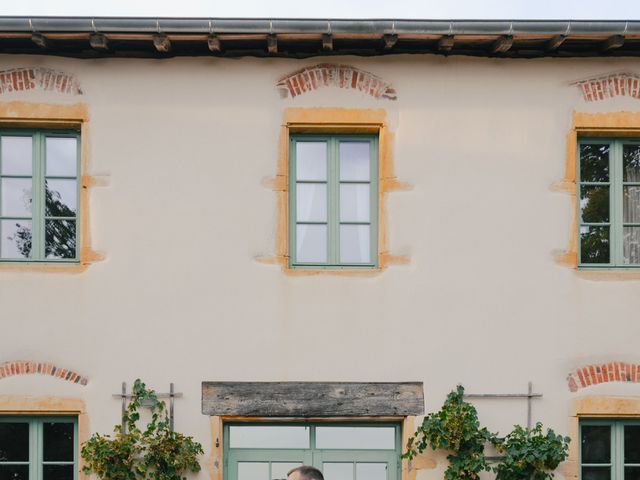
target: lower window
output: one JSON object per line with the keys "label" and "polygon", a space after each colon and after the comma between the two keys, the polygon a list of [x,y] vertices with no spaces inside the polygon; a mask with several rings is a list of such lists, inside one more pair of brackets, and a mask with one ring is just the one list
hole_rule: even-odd
{"label": "lower window", "polygon": [[326,480],[400,480],[400,426],[393,424],[324,424],[302,423],[285,425],[253,424],[225,425],[225,480],[285,480],[290,470],[302,465],[312,465],[321,470]]}
{"label": "lower window", "polygon": [[75,480],[77,476],[77,422],[75,418],[69,417],[0,417],[0,480]]}
{"label": "lower window", "polygon": [[581,422],[580,443],[581,480],[635,480],[640,479],[640,421],[624,420],[586,420]]}

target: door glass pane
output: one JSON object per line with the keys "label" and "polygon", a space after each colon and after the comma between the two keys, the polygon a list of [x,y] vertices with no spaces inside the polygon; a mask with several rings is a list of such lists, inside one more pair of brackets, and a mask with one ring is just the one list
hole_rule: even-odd
{"label": "door glass pane", "polygon": [[312,221],[323,222],[327,219],[327,184],[297,184],[296,189],[296,217],[297,221],[301,221],[308,222]]}
{"label": "door glass pane", "polygon": [[353,180],[366,181],[370,180],[370,146],[369,142],[340,142],[340,180]]}
{"label": "door glass pane", "polygon": [[280,462],[271,462],[271,480],[287,480],[287,473],[293,469],[302,465],[302,463]]}
{"label": "door glass pane", "polygon": [[371,263],[370,242],[370,225],[340,225],[340,263]]}
{"label": "door glass pane", "polygon": [[640,425],[624,425],[624,463],[629,464],[640,464]]}
{"label": "door glass pane", "polygon": [[581,480],[611,480],[611,475],[609,467],[582,467],[582,475]]}
{"label": "door glass pane", "polygon": [[356,480],[387,480],[387,463],[356,463]]}
{"label": "door glass pane", "polygon": [[581,145],[580,150],[580,180],[583,182],[609,182],[609,145],[605,144],[590,144],[588,145]]}
{"label": "door glass pane", "polygon": [[640,182],[640,145],[623,145],[623,181],[628,182]]}
{"label": "door glass pane", "polygon": [[75,177],[77,174],[77,138],[62,138],[46,137],[46,176],[64,176]]}
{"label": "door glass pane", "polygon": [[610,444],[611,440],[610,426],[606,425],[583,425],[581,429],[582,442],[581,449],[582,447],[581,460],[583,464],[588,464],[609,463],[611,458],[611,448]]}
{"label": "door glass pane", "polygon": [[368,222],[370,219],[370,188],[369,184],[340,184],[340,222]]}
{"label": "door glass pane", "polygon": [[74,465],[43,465],[43,480],[74,480]]}
{"label": "door glass pane", "polygon": [[229,444],[231,448],[309,448],[310,444],[309,435],[309,427],[303,426],[230,426],[230,439]]}
{"label": "door glass pane", "polygon": [[395,449],[395,427],[316,427],[316,442],[317,448],[330,449]]}
{"label": "door glass pane", "polygon": [[76,222],[72,220],[45,220],[45,254],[46,258],[53,258],[68,259],[75,258],[76,252]]}
{"label": "door glass pane", "polygon": [[596,264],[609,263],[610,254],[609,239],[609,227],[588,227],[584,226],[580,228],[581,254],[581,263],[592,263]]}
{"label": "door glass pane", "polygon": [[29,480],[29,469],[28,465],[0,465],[0,480]]}
{"label": "door glass pane", "polygon": [[66,217],[75,216],[77,208],[77,182],[74,180],[48,179],[45,181],[46,187],[46,216]]}
{"label": "door glass pane", "polygon": [[640,186],[625,186],[623,195],[623,221],[626,223],[640,223]]}
{"label": "door glass pane", "polygon": [[580,205],[582,222],[587,223],[605,223],[609,221],[609,187],[593,186],[582,186],[580,190],[581,192]]}
{"label": "door glass pane", "polygon": [[327,263],[327,225],[316,225],[300,224],[296,226],[296,261],[304,263]]}
{"label": "door glass pane", "polygon": [[323,475],[325,480],[354,480],[354,468],[353,463],[341,463],[323,462]]}
{"label": "door glass pane", "polygon": [[1,175],[23,175],[30,176],[32,173],[32,137],[4,136],[0,138],[0,162],[2,166]]}
{"label": "door glass pane", "polygon": [[327,180],[327,147],[326,142],[296,142],[296,180]]}
{"label": "door glass pane", "polygon": [[640,467],[625,467],[624,472],[624,480],[640,480]]}
{"label": "door glass pane", "polygon": [[74,447],[74,423],[46,422],[43,425],[43,439],[44,449],[43,456],[44,461],[73,461]]}
{"label": "door glass pane", "polygon": [[0,422],[0,462],[5,462],[9,461],[14,462],[29,461],[29,423],[6,423]]}
{"label": "door glass pane", "polygon": [[30,258],[32,247],[32,222],[28,220],[2,220],[0,223],[0,258],[11,259]]}
{"label": "door glass pane", "polygon": [[[640,264],[640,227],[623,227],[623,258],[625,264]],[[640,464],[640,458],[638,462]]]}
{"label": "door glass pane", "polygon": [[238,462],[238,480],[269,480],[269,463],[265,462]]}
{"label": "door glass pane", "polygon": [[32,207],[32,179],[14,178],[3,178],[0,184],[1,196],[1,215],[15,217],[31,217]]}

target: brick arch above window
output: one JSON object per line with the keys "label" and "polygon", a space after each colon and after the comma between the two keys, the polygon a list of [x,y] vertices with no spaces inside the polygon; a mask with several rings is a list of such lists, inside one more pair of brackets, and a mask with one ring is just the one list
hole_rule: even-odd
{"label": "brick arch above window", "polygon": [[79,83],[74,75],[64,72],[57,71],[52,69],[40,67],[27,67],[25,68],[17,68],[6,70],[0,70],[0,95],[14,92],[29,91],[33,90],[48,91],[66,94],[83,94]]}
{"label": "brick arch above window", "polygon": [[589,78],[574,82],[573,85],[577,86],[581,91],[584,101],[589,102],[599,101],[619,96],[623,96],[640,99],[640,75],[627,72],[620,72]]}
{"label": "brick arch above window", "polygon": [[360,91],[376,99],[382,99],[397,100],[397,94],[390,84],[374,74],[348,65],[326,64],[317,64],[293,72],[280,79],[277,85],[283,97],[295,97],[321,88],[332,87],[343,89]]}
{"label": "brick arch above window", "polygon": [[609,363],[591,364],[577,368],[570,372],[567,378],[569,390],[575,392],[580,389],[599,384],[613,382],[640,383],[640,364],[621,362],[607,362]]}
{"label": "brick arch above window", "polygon": [[88,381],[87,377],[81,375],[74,371],[60,367],[48,362],[22,361],[7,361],[0,364],[0,380],[11,376],[22,375],[38,374],[50,376],[63,380],[82,385],[86,385]]}

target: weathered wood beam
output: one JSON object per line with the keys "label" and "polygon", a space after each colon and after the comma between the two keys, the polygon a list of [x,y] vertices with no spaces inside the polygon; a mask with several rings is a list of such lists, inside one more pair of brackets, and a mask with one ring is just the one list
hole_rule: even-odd
{"label": "weathered wood beam", "polygon": [[398,35],[396,34],[385,34],[383,35],[384,45],[385,43],[384,48],[385,50],[389,50],[393,48],[396,44],[398,40]]}
{"label": "weathered wood beam", "polygon": [[100,50],[108,50],[109,46],[107,37],[103,34],[99,33],[94,33],[90,35],[89,40],[90,45],[93,49]]}
{"label": "weathered wood beam", "polygon": [[557,50],[565,41],[567,37],[566,35],[556,35],[546,42],[545,46],[545,50],[549,52]]}
{"label": "weathered wood beam", "polygon": [[328,33],[324,33],[323,35],[322,33],[322,46],[323,50],[328,51],[332,51],[333,49],[333,38],[332,34]]}
{"label": "weathered wood beam", "polygon": [[162,34],[153,34],[153,43],[157,51],[162,53],[166,53],[171,51],[171,41],[166,35]]}
{"label": "weathered wood beam", "polygon": [[277,54],[278,50],[277,38],[275,34],[269,34],[267,37],[267,49],[270,55],[271,54]]}
{"label": "weathered wood beam", "polygon": [[504,53],[508,51],[512,47],[513,43],[513,37],[510,35],[504,35],[495,40],[490,51],[495,54],[498,53]]}
{"label": "weathered wood beam", "polygon": [[207,38],[208,47],[211,52],[218,53],[222,51],[221,43],[219,38],[216,35],[212,34]]}
{"label": "weathered wood beam", "polygon": [[606,40],[602,46],[601,51],[605,52],[613,50],[619,48],[623,46],[626,38],[622,35],[613,35]]}
{"label": "weathered wood beam", "polygon": [[31,39],[33,43],[42,48],[45,49],[49,48],[51,46],[51,42],[43,35],[39,33],[34,33],[31,35]]}
{"label": "weathered wood beam", "polygon": [[455,43],[455,39],[453,35],[443,35],[438,42],[438,49],[443,52],[450,52],[452,49]]}

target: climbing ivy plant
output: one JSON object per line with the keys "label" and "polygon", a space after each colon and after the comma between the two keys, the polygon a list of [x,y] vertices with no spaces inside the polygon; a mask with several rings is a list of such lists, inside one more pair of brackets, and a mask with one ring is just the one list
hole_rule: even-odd
{"label": "climbing ivy plant", "polygon": [[[115,425],[113,436],[96,433],[82,446],[81,455],[85,462],[83,470],[86,474],[95,473],[98,478],[105,480],[183,480],[186,472],[198,472],[201,468],[197,457],[203,453],[202,446],[191,437],[171,430],[165,402],[159,400],[153,390],[147,389],[144,383],[138,379],[134,382],[131,400],[123,416],[123,422],[126,426],[126,432],[122,431],[121,425]],[[150,408],[151,419],[144,429],[137,426],[140,416],[139,410],[144,406]]]}

